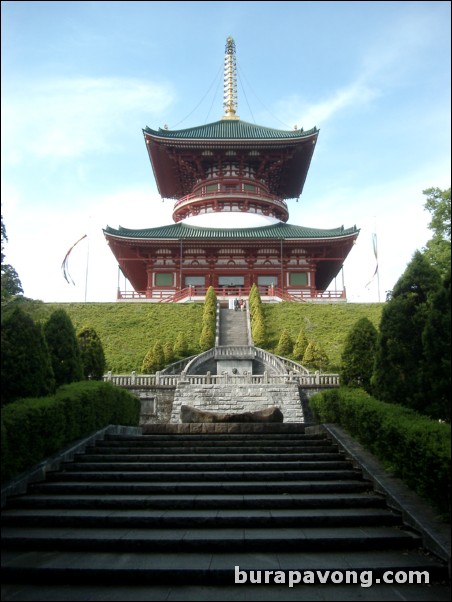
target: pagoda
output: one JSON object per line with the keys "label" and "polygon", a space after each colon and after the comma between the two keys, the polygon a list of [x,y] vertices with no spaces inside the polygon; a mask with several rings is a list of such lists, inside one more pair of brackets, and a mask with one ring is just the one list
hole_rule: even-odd
{"label": "pagoda", "polygon": [[133,291],[118,291],[118,299],[140,299],[152,301],[180,301],[203,296],[210,285],[221,295],[246,295],[253,284],[258,286],[262,296],[272,299],[312,300],[317,299],[345,299],[345,286],[341,290],[327,291],[330,284],[337,276],[359,233],[356,227],[327,229],[309,228],[288,223],[289,213],[287,201],[299,198],[302,192],[319,133],[318,129],[284,131],[256,125],[240,120],[237,114],[237,80],[235,42],[230,36],[226,43],[224,71],[224,115],[219,121],[183,130],[144,128],[143,135],[161,198],[173,201],[173,224],[134,230],[121,227],[104,229],[104,234],[122,272],[133,287]]}

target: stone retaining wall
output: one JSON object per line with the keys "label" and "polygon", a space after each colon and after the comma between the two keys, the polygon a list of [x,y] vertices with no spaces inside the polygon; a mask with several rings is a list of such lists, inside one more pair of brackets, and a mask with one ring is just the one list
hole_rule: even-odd
{"label": "stone retaining wall", "polygon": [[211,384],[197,385],[192,385],[180,382],[176,389],[170,423],[179,423],[181,405],[187,405],[201,410],[223,413],[232,413],[251,412],[275,406],[281,410],[284,416],[284,422],[305,422],[297,383],[287,383],[283,385],[242,384],[220,385]]}

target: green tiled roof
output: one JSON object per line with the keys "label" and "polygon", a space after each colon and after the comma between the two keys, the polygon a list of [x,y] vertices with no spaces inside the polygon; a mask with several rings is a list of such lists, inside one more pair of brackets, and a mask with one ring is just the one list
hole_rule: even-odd
{"label": "green tiled roof", "polygon": [[158,131],[146,127],[142,132],[162,138],[174,139],[207,140],[217,139],[258,140],[298,139],[309,136],[318,132],[315,127],[310,130],[305,132],[303,129],[290,131],[274,129],[253,124],[239,120],[220,120],[209,124],[181,130],[158,129]]}
{"label": "green tiled roof", "polygon": [[356,226],[346,229],[342,226],[334,229],[319,229],[288,224],[281,222],[271,225],[259,227],[247,228],[222,229],[206,228],[188,225],[181,222],[165,226],[135,230],[121,227],[114,229],[108,226],[103,230],[105,234],[123,238],[142,239],[233,239],[241,238],[250,239],[317,239],[346,237],[359,232]]}

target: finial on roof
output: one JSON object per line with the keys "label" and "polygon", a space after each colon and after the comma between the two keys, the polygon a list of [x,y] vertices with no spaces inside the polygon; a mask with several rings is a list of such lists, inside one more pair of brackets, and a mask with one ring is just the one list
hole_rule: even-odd
{"label": "finial on roof", "polygon": [[237,73],[236,64],[235,43],[232,37],[228,36],[226,43],[224,65],[224,107],[225,113],[222,119],[240,119],[236,114],[237,104]]}

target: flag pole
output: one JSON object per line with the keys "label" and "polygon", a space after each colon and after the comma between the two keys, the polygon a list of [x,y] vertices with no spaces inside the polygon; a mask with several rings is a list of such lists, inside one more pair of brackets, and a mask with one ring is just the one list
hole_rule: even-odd
{"label": "flag pole", "polygon": [[87,240],[87,256],[86,261],[85,282],[85,292],[84,301],[86,304],[87,300],[87,295],[88,281],[89,265],[90,239],[88,235]]}
{"label": "flag pole", "polygon": [[374,241],[374,252],[377,263],[376,271],[377,281],[377,285],[378,301],[380,304],[380,288],[379,267],[378,249],[377,240],[377,232],[376,223],[375,226],[375,232],[373,237]]}

